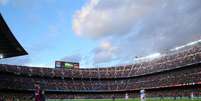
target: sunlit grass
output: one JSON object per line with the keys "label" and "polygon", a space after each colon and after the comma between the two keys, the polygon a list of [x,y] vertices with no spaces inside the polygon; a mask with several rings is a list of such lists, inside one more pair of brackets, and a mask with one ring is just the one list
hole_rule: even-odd
{"label": "sunlit grass", "polygon": [[[192,99],[185,98],[181,99],[180,98],[174,99],[162,99],[156,98],[158,99],[154,98],[148,98],[150,99],[146,99],[146,101],[201,101],[201,97],[200,99],[197,98],[196,100],[196,98],[192,100]],[[50,99],[47,101],[114,101],[111,99]],[[121,99],[115,99],[115,101],[140,101],[140,99],[127,99],[129,100]]]}

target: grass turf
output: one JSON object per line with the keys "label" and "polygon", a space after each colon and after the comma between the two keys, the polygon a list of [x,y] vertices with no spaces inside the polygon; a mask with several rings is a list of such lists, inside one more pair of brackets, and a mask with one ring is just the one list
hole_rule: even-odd
{"label": "grass turf", "polygon": [[[114,101],[111,99],[50,99],[47,101]],[[148,98],[150,99],[146,99],[146,101],[201,101],[201,99],[194,99],[192,100],[187,98],[185,99],[175,99],[177,100],[171,99],[160,99]],[[127,99],[129,100],[121,99],[115,99],[115,101],[141,101],[138,99]]]}

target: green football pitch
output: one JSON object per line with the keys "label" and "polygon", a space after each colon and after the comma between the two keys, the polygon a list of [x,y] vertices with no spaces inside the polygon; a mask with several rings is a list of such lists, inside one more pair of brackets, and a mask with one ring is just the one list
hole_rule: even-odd
{"label": "green football pitch", "polygon": [[[50,99],[47,101],[114,101],[111,99]],[[192,100],[187,98],[185,99],[175,99],[177,100],[173,99],[157,99],[151,98],[153,99],[146,99],[146,101],[201,101],[201,99],[194,99]],[[115,99],[115,101],[141,101],[138,99],[127,99],[129,100],[121,99]]]}

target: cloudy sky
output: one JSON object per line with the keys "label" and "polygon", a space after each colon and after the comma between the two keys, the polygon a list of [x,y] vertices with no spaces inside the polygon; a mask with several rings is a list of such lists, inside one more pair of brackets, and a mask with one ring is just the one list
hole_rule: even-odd
{"label": "cloudy sky", "polygon": [[133,58],[140,57],[159,52],[163,52],[184,44],[201,39],[201,0],[58,0],[0,0],[0,11],[13,33],[24,48],[28,51],[29,55],[0,60],[0,63],[17,64],[21,65],[42,66],[54,67],[54,60],[76,61],[80,62],[82,67],[88,67],[96,65],[109,65],[129,63],[133,63]]}

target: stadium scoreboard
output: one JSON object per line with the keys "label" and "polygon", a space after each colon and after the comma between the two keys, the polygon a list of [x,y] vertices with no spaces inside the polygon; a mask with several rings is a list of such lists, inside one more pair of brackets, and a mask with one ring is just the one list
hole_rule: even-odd
{"label": "stadium scoreboard", "polygon": [[70,69],[74,69],[79,68],[79,63],[73,62],[57,61],[55,61],[55,68],[61,68]]}

